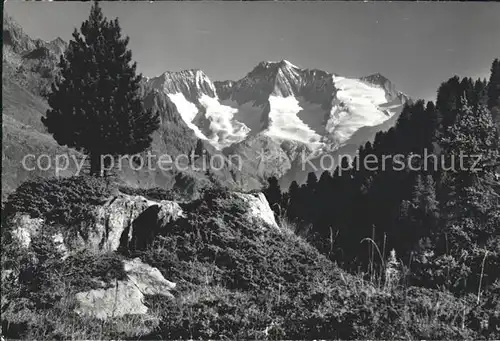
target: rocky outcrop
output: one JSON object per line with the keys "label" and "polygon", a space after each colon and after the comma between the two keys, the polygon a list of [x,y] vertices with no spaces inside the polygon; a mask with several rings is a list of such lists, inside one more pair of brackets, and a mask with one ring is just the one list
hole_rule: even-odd
{"label": "rocky outcrop", "polygon": [[144,304],[144,295],[160,295],[173,298],[171,291],[175,288],[176,284],[165,279],[158,269],[143,263],[139,258],[122,262],[127,273],[127,280],[122,280],[118,281],[110,288],[103,288],[77,293],[76,298],[78,306],[75,310],[76,314],[91,316],[103,320],[114,317],[118,317],[128,315],[147,314],[148,309]]}
{"label": "rocky outcrop", "polygon": [[[158,202],[147,199],[141,196],[134,196],[121,194],[110,199],[103,206],[98,206],[92,214],[93,219],[83,231],[78,231],[76,236],[65,236],[64,231],[53,232],[53,240],[63,253],[72,248],[85,248],[90,250],[103,252],[116,251],[121,244],[127,246],[134,239],[136,220],[153,211],[155,212],[154,220],[147,221],[156,226],[163,226],[169,222],[183,216],[183,212],[181,208],[176,202],[164,200]],[[32,218],[27,215],[17,215],[13,218],[11,226],[13,226],[12,235],[23,247],[29,247],[32,239],[40,233],[44,222],[42,218]]]}
{"label": "rocky outcrop", "polygon": [[[158,209],[158,214],[157,218],[165,223],[183,216],[182,210],[178,204],[174,202],[165,200],[158,202],[147,199],[141,196],[133,196],[121,194],[115,197],[102,206],[99,207],[96,212],[96,218],[95,229],[89,237],[86,244],[95,249],[107,251],[116,251],[119,247],[121,242],[130,242],[134,234],[134,221],[138,218],[149,208],[156,205]],[[127,236],[122,235],[127,232]]]}
{"label": "rocky outcrop", "polygon": [[237,193],[237,196],[243,200],[248,206],[248,211],[246,214],[246,218],[251,221],[258,223],[264,223],[270,227],[280,229],[277,223],[273,212],[264,194],[260,193],[251,194]]}
{"label": "rocky outcrop", "polygon": [[[44,220],[40,218],[32,218],[27,215],[16,215],[12,221],[12,235],[22,247],[28,248],[33,238],[38,236],[42,230],[49,231],[56,248],[66,257],[72,250],[84,248],[96,252],[110,252],[119,250],[144,250],[162,230],[166,226],[171,222],[186,216],[177,202],[165,200],[161,201],[149,200],[141,196],[120,194],[110,199],[101,206],[97,206],[91,214],[92,219],[88,222],[87,226],[83,227],[78,230],[74,227],[66,227],[48,226],[44,228]],[[248,220],[273,228],[279,228],[272,210],[263,193],[248,194],[244,193],[234,193],[237,197],[243,200],[248,206],[246,216]],[[71,228],[76,233],[68,233]]]}

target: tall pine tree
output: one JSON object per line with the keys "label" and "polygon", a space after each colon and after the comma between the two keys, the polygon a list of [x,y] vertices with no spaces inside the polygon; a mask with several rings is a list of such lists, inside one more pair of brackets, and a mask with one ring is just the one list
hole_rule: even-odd
{"label": "tall pine tree", "polygon": [[488,107],[491,111],[493,118],[496,123],[497,130],[500,135],[500,59],[495,59],[492,65],[491,70],[491,74],[488,86],[487,92],[488,96]]}
{"label": "tall pine tree", "polygon": [[101,155],[113,156],[138,153],[149,147],[152,141],[151,135],[159,126],[159,115],[144,109],[140,92],[141,75],[136,74],[136,63],[132,63],[132,53],[127,47],[130,38],[122,36],[118,19],[112,20],[105,18],[99,5],[96,1],[92,6],[89,19],[83,22],[79,32],[75,29],[67,51],[61,58],[59,64],[61,75],[55,82],[48,97],[50,108],[42,121],[58,143],[82,151],[90,156],[90,172],[94,175],[101,175]]}

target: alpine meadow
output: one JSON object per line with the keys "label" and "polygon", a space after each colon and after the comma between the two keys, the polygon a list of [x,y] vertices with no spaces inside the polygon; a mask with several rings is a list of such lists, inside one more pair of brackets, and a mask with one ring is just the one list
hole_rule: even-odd
{"label": "alpine meadow", "polygon": [[256,2],[8,2],[4,3],[2,85],[1,339],[66,340],[248,340],[378,340],[500,340],[500,65],[498,3],[438,3]]}

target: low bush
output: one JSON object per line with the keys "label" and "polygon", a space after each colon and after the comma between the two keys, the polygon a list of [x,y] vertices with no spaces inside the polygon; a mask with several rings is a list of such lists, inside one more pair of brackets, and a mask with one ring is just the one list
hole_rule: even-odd
{"label": "low bush", "polygon": [[42,179],[32,180],[25,182],[17,188],[18,189],[7,198],[3,212],[7,217],[17,213],[27,214],[34,218],[42,218],[49,223],[55,223],[69,226],[83,222],[89,218],[89,208],[103,203],[116,189],[114,185],[104,179],[85,176],[77,176],[79,177]]}

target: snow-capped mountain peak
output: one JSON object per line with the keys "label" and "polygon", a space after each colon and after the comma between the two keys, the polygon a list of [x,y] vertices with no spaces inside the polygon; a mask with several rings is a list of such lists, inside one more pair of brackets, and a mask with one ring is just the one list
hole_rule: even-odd
{"label": "snow-capped mountain peak", "polygon": [[299,67],[284,59],[280,61],[263,61],[258,64],[254,69],[255,70],[268,70],[272,69],[274,70],[281,69],[285,68],[285,69],[289,68],[294,69],[300,69]]}
{"label": "snow-capped mountain peak", "polygon": [[174,72],[175,71],[167,71],[159,76],[149,80],[149,88],[163,89],[167,93],[173,94],[178,93],[182,93],[187,99],[196,100],[201,94],[205,94],[211,97],[216,97],[216,92],[214,84],[204,72],[198,69],[192,69],[190,70],[186,70]]}

